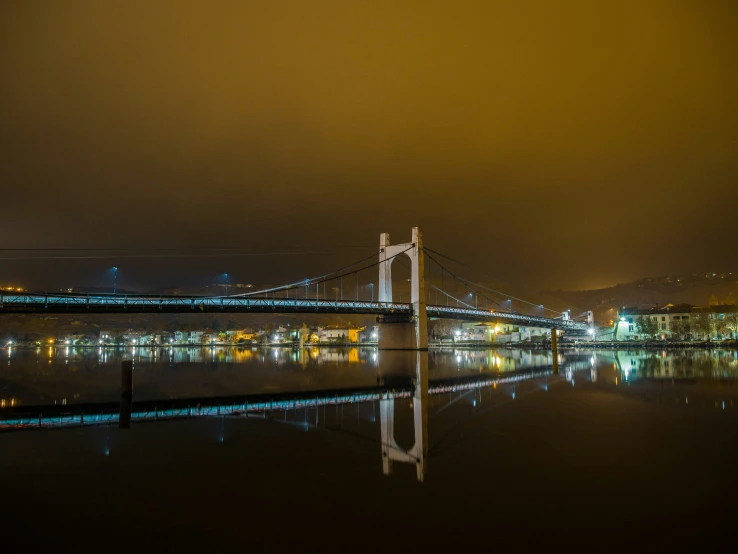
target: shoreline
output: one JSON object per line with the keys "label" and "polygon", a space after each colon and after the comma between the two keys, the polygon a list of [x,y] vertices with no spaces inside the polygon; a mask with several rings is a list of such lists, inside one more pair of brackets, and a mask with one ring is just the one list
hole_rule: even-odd
{"label": "shoreline", "polygon": [[[644,349],[707,349],[718,348],[729,349],[738,348],[738,339],[720,341],[650,341],[646,342],[624,341],[588,341],[560,342],[557,350],[568,350],[584,348],[591,349],[623,350]],[[0,351],[6,351],[14,349],[21,349],[26,350],[44,348],[71,348],[87,350],[99,349],[112,350],[126,350],[132,348],[165,349],[203,349],[224,348],[247,349],[280,348],[299,349],[299,343],[281,343],[277,344],[233,345],[224,344],[206,345],[175,344],[161,345],[47,345],[16,344],[0,346]],[[550,342],[540,343],[513,342],[503,343],[470,343],[430,343],[428,350],[450,350],[455,349],[478,350],[501,349],[551,350]],[[304,345],[303,348],[378,348],[378,342],[367,342],[350,344],[314,344]]]}

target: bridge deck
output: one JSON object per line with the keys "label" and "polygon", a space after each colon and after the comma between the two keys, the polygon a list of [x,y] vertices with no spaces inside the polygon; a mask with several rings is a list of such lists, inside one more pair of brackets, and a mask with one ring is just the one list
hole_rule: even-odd
{"label": "bridge deck", "polygon": [[[0,294],[0,313],[48,313],[61,314],[66,313],[85,314],[104,313],[108,314],[155,313],[261,313],[286,314],[291,313],[340,314],[413,315],[412,305],[408,303],[316,299],[277,299],[246,297],[211,297],[189,296],[54,294],[37,293],[21,294]],[[459,307],[428,305],[427,312],[428,317],[474,321],[493,322],[570,331],[574,333],[586,332],[587,324],[561,319],[553,319],[514,313],[497,312]]]}

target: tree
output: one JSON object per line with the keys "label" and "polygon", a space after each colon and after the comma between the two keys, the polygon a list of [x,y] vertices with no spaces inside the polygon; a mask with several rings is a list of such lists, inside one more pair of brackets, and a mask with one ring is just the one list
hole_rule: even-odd
{"label": "tree", "polygon": [[695,332],[700,335],[704,338],[709,339],[710,337],[712,326],[712,321],[709,314],[703,313],[696,313],[692,318],[692,326]]}
{"label": "tree", "polygon": [[636,323],[636,329],[638,332],[640,334],[650,338],[658,331],[658,322],[654,320],[649,316],[644,316],[642,315],[637,318]]}
{"label": "tree", "polygon": [[455,329],[460,328],[460,322],[455,320],[440,319],[430,321],[429,330],[429,335],[434,338],[442,338],[452,336]]}
{"label": "tree", "polygon": [[646,329],[646,324],[644,316],[641,315],[636,318],[635,323],[635,328],[638,334],[641,335],[645,335],[647,334]]}
{"label": "tree", "polygon": [[717,335],[720,339],[724,338],[728,331],[728,325],[726,319],[718,319],[715,323],[715,330]]}
{"label": "tree", "polygon": [[680,339],[684,336],[684,324],[681,319],[677,320],[672,318],[670,325],[670,330],[673,338]]}
{"label": "tree", "polygon": [[738,335],[738,313],[733,312],[727,316],[727,326],[729,330],[733,333],[733,338],[736,338]]}

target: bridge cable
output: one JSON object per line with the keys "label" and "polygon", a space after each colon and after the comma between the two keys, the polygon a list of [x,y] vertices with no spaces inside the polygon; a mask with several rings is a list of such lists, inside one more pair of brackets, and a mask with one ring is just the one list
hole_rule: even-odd
{"label": "bridge cable", "polygon": [[273,292],[277,292],[287,290],[298,289],[306,286],[320,284],[337,279],[336,273],[340,273],[342,276],[355,274],[383,263],[403,254],[416,246],[412,245],[403,251],[385,259],[363,267],[351,272],[342,273],[343,270],[348,269],[366,261],[378,255],[380,252],[375,253],[370,256],[343,268],[331,272],[315,278],[295,283],[248,293],[243,293],[236,296],[251,296]]}
{"label": "bridge cable", "polygon": [[341,273],[345,270],[351,268],[377,256],[379,252],[374,252],[369,256],[349,265],[323,275],[294,283],[247,293],[243,293],[230,296],[236,296],[241,297],[246,296],[250,296],[272,292],[277,292],[287,290],[298,289],[307,286],[324,282],[318,279],[333,280],[326,278],[339,273],[349,275],[353,272]]}
{"label": "bridge cable", "polygon": [[[484,271],[439,252],[426,247],[424,249],[434,253],[453,262],[478,272],[497,281],[499,281],[512,286],[517,286],[501,280],[494,276]],[[487,287],[477,284],[479,286],[501,295],[530,305],[535,307],[539,307],[542,305],[533,303]],[[570,306],[572,305],[550,296],[545,296],[558,304]],[[548,311],[555,313],[562,313],[549,308]],[[521,288],[533,294],[538,294],[522,287]],[[572,306],[576,309],[581,310],[576,306]]]}
{"label": "bridge cable", "polygon": [[462,304],[470,309],[474,310],[478,310],[478,308],[476,308],[457,298],[436,286],[432,284],[429,285],[433,288],[437,290],[444,294],[448,297],[452,299],[458,301],[456,302]]}
{"label": "bridge cable", "polygon": [[[428,281],[428,286],[433,289],[439,291],[448,297],[454,300],[458,303],[463,305],[471,309],[479,309],[457,298],[451,294],[429,282]],[[405,260],[399,259],[398,258],[398,262],[404,267],[408,269],[412,269],[406,264]],[[440,266],[442,271],[447,271],[441,266]],[[495,302],[490,299],[486,299],[492,302]]]}
{"label": "bridge cable", "polygon": [[481,294],[475,289],[467,284],[468,282],[454,274],[454,273],[447,269],[430,254],[427,252],[425,252],[428,257],[435,263],[444,271],[448,273],[455,279],[462,283],[468,290],[470,290],[501,308],[503,310],[505,310],[511,313],[515,313],[514,311],[501,305],[501,304],[483,294]]}
{"label": "bridge cable", "polygon": [[[430,254],[426,253],[430,260],[437,264],[441,270],[441,274],[443,277],[444,272],[448,272],[451,276],[460,282],[469,290],[473,292],[478,296],[480,296],[486,300],[499,307],[500,309],[512,312],[509,308],[503,306],[494,300],[473,288],[469,286],[465,280],[457,276],[433,258]],[[470,307],[472,309],[478,310],[478,307],[473,307],[458,299],[441,288],[439,290],[447,296]]]}

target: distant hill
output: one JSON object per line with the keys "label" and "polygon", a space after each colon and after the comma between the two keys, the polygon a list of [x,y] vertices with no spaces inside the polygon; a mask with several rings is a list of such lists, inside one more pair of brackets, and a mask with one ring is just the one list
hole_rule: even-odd
{"label": "distant hill", "polygon": [[685,303],[704,306],[709,304],[711,298],[721,303],[732,303],[738,296],[738,273],[699,274],[677,275],[647,278],[602,289],[573,291],[556,290],[545,292],[550,296],[570,304],[574,308],[595,311],[598,322],[607,324],[621,306],[649,307]]}

